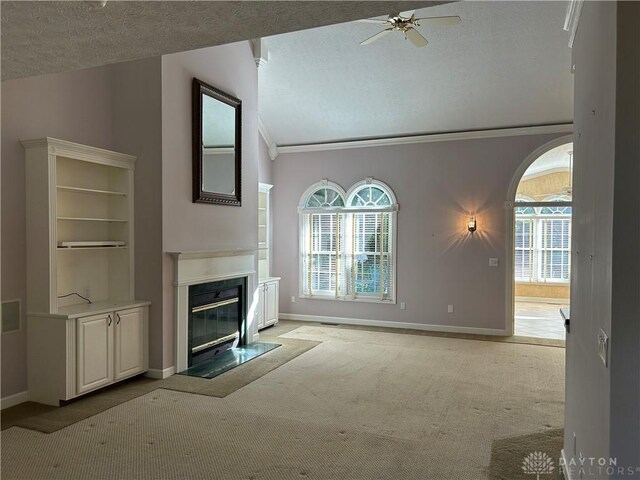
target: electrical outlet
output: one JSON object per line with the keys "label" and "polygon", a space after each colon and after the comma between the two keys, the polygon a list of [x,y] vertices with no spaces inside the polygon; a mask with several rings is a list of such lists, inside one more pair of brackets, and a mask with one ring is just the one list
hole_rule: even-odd
{"label": "electrical outlet", "polygon": [[606,368],[608,365],[608,351],[609,339],[606,333],[601,329],[599,329],[597,340],[598,355]]}
{"label": "electrical outlet", "polygon": [[84,288],[83,292],[83,296],[88,299],[91,299],[91,290],[88,286]]}
{"label": "electrical outlet", "polygon": [[449,305],[448,306],[447,312],[450,313],[454,313],[454,305],[451,304]]}
{"label": "electrical outlet", "polygon": [[400,309],[402,310],[406,310],[406,304],[405,302],[401,302],[400,305]]}
{"label": "electrical outlet", "polygon": [[291,303],[295,303],[296,302],[296,298],[295,296],[291,296]]}
{"label": "electrical outlet", "polygon": [[489,259],[489,266],[492,267],[498,267],[499,263],[499,259],[494,257],[490,258]]}

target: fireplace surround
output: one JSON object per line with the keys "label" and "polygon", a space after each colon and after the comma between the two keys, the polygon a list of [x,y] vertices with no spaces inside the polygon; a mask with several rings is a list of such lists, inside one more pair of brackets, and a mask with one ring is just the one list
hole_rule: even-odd
{"label": "fireplace surround", "polygon": [[255,313],[258,297],[257,293],[256,254],[255,250],[235,250],[226,251],[170,252],[174,259],[175,321],[175,335],[176,371],[180,372],[188,369],[191,350],[195,346],[190,346],[189,325],[189,316],[191,312],[189,301],[189,287],[222,281],[244,279],[246,287],[246,299],[244,306],[245,325],[244,330],[244,342],[248,344],[258,340],[258,334]]}

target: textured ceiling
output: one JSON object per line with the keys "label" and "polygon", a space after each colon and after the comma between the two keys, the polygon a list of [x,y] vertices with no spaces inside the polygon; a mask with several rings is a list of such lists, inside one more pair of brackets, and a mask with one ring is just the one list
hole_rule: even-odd
{"label": "textured ceiling", "polygon": [[77,1],[1,1],[1,67],[3,80],[66,71],[155,56],[325,25],[396,11],[444,2],[407,1],[403,2],[365,1],[118,1],[110,0],[103,9],[95,6],[101,2]]}
{"label": "textured ceiling", "polygon": [[423,48],[416,48],[397,31],[365,47],[358,43],[382,29],[377,24],[353,22],[275,36],[264,39],[270,54],[268,63],[259,69],[260,115],[275,143],[282,146],[351,139],[563,123],[572,122],[573,77],[570,71],[570,52],[567,32],[563,31],[566,2],[457,2],[418,10],[418,16],[459,15],[463,20],[458,26],[418,27],[431,43]]}

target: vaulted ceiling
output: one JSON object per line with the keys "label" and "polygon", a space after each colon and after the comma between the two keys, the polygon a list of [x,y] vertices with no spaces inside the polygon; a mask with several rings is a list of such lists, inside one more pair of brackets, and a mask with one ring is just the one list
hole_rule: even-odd
{"label": "vaulted ceiling", "polygon": [[1,1],[1,67],[3,80],[79,69],[173,53],[341,22],[444,2],[417,1],[189,1],[5,1]]}
{"label": "vaulted ceiling", "polygon": [[[345,140],[571,122],[573,89],[567,33],[562,30],[566,5],[562,2],[457,2],[403,1],[108,1],[103,8],[97,1],[1,1],[1,67],[3,80],[91,67],[265,36],[270,55],[268,63],[260,68],[260,114],[275,143],[282,146]],[[417,8],[417,16],[459,15],[463,21],[457,26],[419,28],[429,40],[429,46],[417,49],[397,31],[365,47],[358,43],[380,30],[377,25],[351,21]]]}
{"label": "vaulted ceiling", "polygon": [[351,22],[264,38],[269,51],[269,62],[259,68],[260,115],[274,142],[279,146],[457,131],[568,123],[572,121],[573,83],[568,35],[563,29],[566,7],[565,2],[473,2],[451,3],[417,10],[416,16],[458,15],[463,19],[457,26],[418,27],[430,42],[425,48],[416,48],[399,32],[394,32],[369,45],[362,46],[358,43],[384,28],[375,24]]}

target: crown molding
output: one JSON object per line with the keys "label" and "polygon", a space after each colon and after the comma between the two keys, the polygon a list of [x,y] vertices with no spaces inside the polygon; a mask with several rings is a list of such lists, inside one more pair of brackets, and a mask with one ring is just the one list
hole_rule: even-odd
{"label": "crown molding", "polygon": [[263,122],[260,116],[258,116],[258,129],[260,134],[268,147],[270,159],[273,161],[276,159],[279,154],[279,148],[272,138],[269,132]]}
{"label": "crown molding", "polygon": [[567,9],[564,26],[564,30],[569,32],[569,39],[568,46],[572,48],[575,38],[584,1],[585,0],[570,0],[568,4]]}
{"label": "crown molding", "polygon": [[311,152],[346,149],[400,145],[452,141],[506,137],[528,135],[535,135],[573,132],[573,123],[566,124],[535,126],[472,131],[399,137],[347,141],[328,143],[281,146],[277,146],[277,154]]}
{"label": "crown molding", "polygon": [[265,65],[268,61],[269,57],[268,50],[264,43],[262,38],[258,38],[250,40],[252,51],[256,65],[258,68]]}

